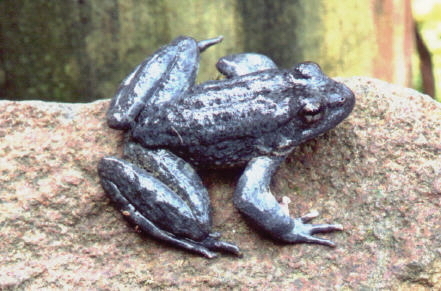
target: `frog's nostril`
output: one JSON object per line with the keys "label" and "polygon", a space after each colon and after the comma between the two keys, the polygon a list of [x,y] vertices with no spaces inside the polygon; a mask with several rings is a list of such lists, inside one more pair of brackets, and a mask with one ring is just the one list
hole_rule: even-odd
{"label": "frog's nostril", "polygon": [[343,94],[331,94],[329,97],[330,104],[333,105],[341,105],[345,103],[346,101],[346,96]]}
{"label": "frog's nostril", "polygon": [[353,102],[354,104],[354,98],[355,100],[354,94],[348,87],[341,83],[337,83],[337,84],[334,88],[331,93],[328,94],[328,102],[329,106],[333,107],[346,106],[350,107]]}

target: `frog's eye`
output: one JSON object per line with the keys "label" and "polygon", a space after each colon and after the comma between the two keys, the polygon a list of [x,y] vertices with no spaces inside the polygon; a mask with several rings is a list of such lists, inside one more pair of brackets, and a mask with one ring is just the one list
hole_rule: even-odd
{"label": "frog's eye", "polygon": [[300,110],[299,113],[300,118],[306,123],[309,124],[315,123],[320,120],[321,120],[324,114],[324,110],[320,103],[318,102],[306,102]]}

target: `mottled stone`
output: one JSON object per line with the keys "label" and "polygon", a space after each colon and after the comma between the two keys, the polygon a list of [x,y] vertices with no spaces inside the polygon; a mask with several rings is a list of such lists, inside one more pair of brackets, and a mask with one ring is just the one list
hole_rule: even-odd
{"label": "mottled stone", "polygon": [[277,244],[256,233],[242,218],[232,204],[232,191],[241,171],[210,171],[201,173],[211,195],[214,211],[214,229],[223,233],[223,239],[238,243],[244,254],[243,258],[224,256],[214,260],[209,260],[163,244],[138,234],[111,205],[100,186],[96,170],[97,161],[104,155],[121,153],[122,133],[107,127],[104,120],[108,100],[85,104],[72,104],[0,101],[0,256],[0,289],[77,288],[89,289],[178,288],[241,288],[314,290],[350,288],[421,289],[441,289],[441,105],[415,91],[367,78],[340,79],[356,92],[357,103],[353,114],[334,130],[299,147],[289,158],[274,178],[273,190],[281,200],[284,195],[292,201],[288,206],[290,213],[297,216],[314,209],[322,214],[314,222],[332,222],[344,224],[345,231],[324,235],[338,244],[335,249],[314,245],[283,245]]}

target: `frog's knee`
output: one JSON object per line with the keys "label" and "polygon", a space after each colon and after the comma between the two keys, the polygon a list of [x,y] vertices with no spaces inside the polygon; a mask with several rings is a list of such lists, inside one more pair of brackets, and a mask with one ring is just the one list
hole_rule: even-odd
{"label": "frog's knee", "polygon": [[219,59],[216,65],[217,69],[224,75],[229,78],[240,76],[260,71],[271,69],[277,69],[277,65],[268,57],[264,55],[255,53],[240,53],[226,56]]}

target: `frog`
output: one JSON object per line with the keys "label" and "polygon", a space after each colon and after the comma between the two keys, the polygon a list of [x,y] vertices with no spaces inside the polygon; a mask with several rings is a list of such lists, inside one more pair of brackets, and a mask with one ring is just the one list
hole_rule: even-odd
{"label": "frog", "polygon": [[237,53],[220,58],[216,65],[219,72],[226,77],[196,84],[200,54],[209,47],[222,42],[223,36],[199,41],[189,36],[180,36],[160,48],[140,64],[122,81],[110,103],[106,116],[108,127],[125,132],[123,157],[109,156],[103,157],[98,164],[98,172],[102,188],[119,211],[138,231],[176,247],[210,258],[215,258],[221,253],[242,257],[242,252],[236,244],[221,240],[221,234],[212,230],[212,210],[208,192],[197,171],[236,167],[243,169],[232,197],[233,204],[253,228],[264,233],[267,237],[286,244],[307,243],[335,247],[335,242],[314,235],[343,230],[342,224],[310,224],[310,220],[318,216],[318,212],[314,211],[297,218],[291,216],[271,192],[270,185],[273,176],[282,163],[297,146],[334,128],[350,114],[355,104],[354,94],[346,85],[326,76],[318,64],[311,62],[301,62],[288,69],[279,68],[270,57],[257,53]]}

